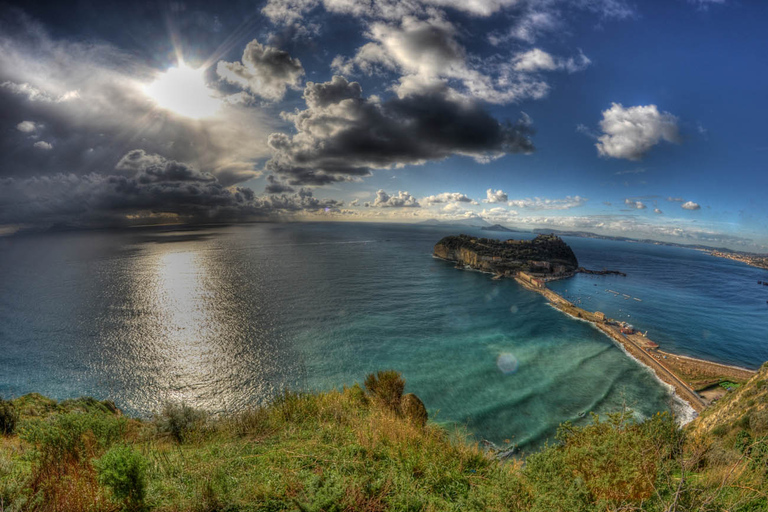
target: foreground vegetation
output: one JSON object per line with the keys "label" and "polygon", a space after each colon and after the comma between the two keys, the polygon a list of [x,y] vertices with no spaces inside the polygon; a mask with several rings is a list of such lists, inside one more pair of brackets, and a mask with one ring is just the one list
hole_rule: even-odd
{"label": "foreground vegetation", "polygon": [[505,511],[763,511],[768,510],[768,367],[764,367],[751,381],[729,395],[692,426],[680,431],[669,416],[662,413],[637,424],[628,410],[594,420],[588,427],[561,426],[556,442],[523,461],[498,461],[494,452],[481,449],[466,436],[428,423],[423,405],[414,395],[403,395],[404,383],[395,371],[368,376],[364,385],[320,394],[285,394],[269,406],[222,418],[212,418],[183,405],[168,404],[151,422],[123,417],[111,403],[85,398],[58,403],[36,394],[0,403],[0,511],[282,511],[476,510]]}

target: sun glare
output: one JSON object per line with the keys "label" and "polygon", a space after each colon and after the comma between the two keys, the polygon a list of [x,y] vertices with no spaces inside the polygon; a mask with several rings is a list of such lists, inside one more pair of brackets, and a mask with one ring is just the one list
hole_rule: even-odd
{"label": "sun glare", "polygon": [[213,91],[207,87],[204,77],[204,69],[194,69],[181,62],[178,67],[170,68],[155,81],[144,88],[146,94],[156,102],[158,106],[180,115],[196,119],[211,116],[217,111],[222,102],[213,96]]}

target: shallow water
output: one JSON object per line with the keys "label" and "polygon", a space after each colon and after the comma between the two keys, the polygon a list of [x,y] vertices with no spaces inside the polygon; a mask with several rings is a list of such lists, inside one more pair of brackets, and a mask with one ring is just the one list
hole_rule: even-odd
{"label": "shallow water", "polygon": [[[640,417],[669,408],[669,393],[650,374],[589,324],[573,320],[550,307],[540,295],[524,290],[511,280],[494,281],[486,274],[456,270],[451,264],[431,257],[432,245],[457,228],[376,224],[258,224],[196,230],[145,229],[127,232],[70,233],[0,239],[0,395],[13,396],[35,391],[61,399],[85,394],[112,399],[130,413],[148,415],[165,399],[179,400],[214,411],[230,411],[265,402],[282,389],[327,389],[360,381],[371,371],[394,367],[407,377],[407,390],[418,394],[438,421],[463,423],[478,437],[504,444],[508,439],[530,449],[541,444],[564,420],[585,421],[584,411],[610,412],[628,403]],[[760,363],[766,339],[757,337],[749,351],[740,337],[732,352],[721,342],[717,358],[753,367]],[[609,248],[622,254],[620,270],[640,275],[647,256],[639,244],[622,244]],[[584,265],[600,268],[605,241],[568,239]],[[648,291],[637,277],[628,277],[621,288],[645,299],[632,307],[650,307],[665,289]],[[652,246],[657,272],[676,272],[681,255],[674,250]],[[675,337],[675,346],[651,332],[666,347],[704,356],[698,338]],[[618,286],[580,276],[566,284],[573,294],[598,282],[600,290]],[[697,264],[720,268],[734,265],[693,252]],[[665,317],[667,333],[684,323],[671,312]],[[734,274],[746,284],[755,271],[739,265]],[[702,318],[715,333],[732,326]],[[744,304],[729,301],[728,310],[740,311]],[[687,310],[686,315],[700,314],[698,307]],[[666,294],[682,292],[674,285]]]}

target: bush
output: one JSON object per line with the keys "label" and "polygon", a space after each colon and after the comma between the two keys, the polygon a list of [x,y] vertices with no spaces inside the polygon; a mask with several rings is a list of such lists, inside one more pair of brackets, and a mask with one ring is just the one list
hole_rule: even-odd
{"label": "bush", "polygon": [[393,370],[380,371],[375,374],[369,374],[365,380],[365,387],[372,396],[378,399],[388,408],[398,413],[401,411],[401,401],[405,386],[405,382],[400,373]]}
{"label": "bush", "polygon": [[130,508],[138,508],[143,504],[146,492],[146,480],[147,462],[141,454],[129,446],[121,444],[114,446],[99,459],[94,461],[99,483],[109,488],[116,499],[123,502]]}
{"label": "bush", "polygon": [[14,433],[18,422],[19,416],[13,403],[0,398],[0,435],[10,435]]}
{"label": "bush", "polygon": [[193,433],[201,431],[205,425],[206,419],[206,414],[202,411],[197,410],[185,404],[179,404],[170,402],[165,404],[162,411],[156,418],[156,425],[158,432],[169,435],[174,440],[180,444],[189,441]]}
{"label": "bush", "polygon": [[612,510],[630,503],[639,503],[652,497],[656,491],[656,480],[662,463],[670,458],[681,444],[682,438],[670,415],[658,414],[639,424],[633,421],[630,411],[608,415],[607,421],[602,421],[595,415],[593,425],[578,428],[567,423],[560,427],[557,437],[561,444],[549,447],[527,459],[525,474],[532,486],[539,510],[580,510],[594,508],[605,510]]}
{"label": "bush", "polygon": [[26,422],[19,435],[23,439],[38,448],[41,461],[44,465],[58,466],[70,462],[76,462],[88,457],[93,457],[103,450],[107,449],[123,436],[127,422],[124,418],[106,414],[87,414],[74,412],[59,415],[46,420],[37,420]]}
{"label": "bush", "polygon": [[428,414],[425,406],[421,400],[416,395],[409,393],[402,397],[401,406],[402,414],[416,425],[425,426],[428,419]]}

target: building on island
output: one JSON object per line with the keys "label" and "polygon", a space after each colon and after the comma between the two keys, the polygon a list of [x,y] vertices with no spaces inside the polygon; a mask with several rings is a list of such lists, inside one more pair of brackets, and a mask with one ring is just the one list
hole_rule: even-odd
{"label": "building on island", "polygon": [[605,322],[606,320],[605,314],[601,312],[598,311],[594,313],[594,319],[600,322]]}
{"label": "building on island", "polygon": [[526,283],[534,287],[539,288],[545,288],[544,280],[531,276],[531,275],[521,271],[522,272],[518,272],[517,276]]}

